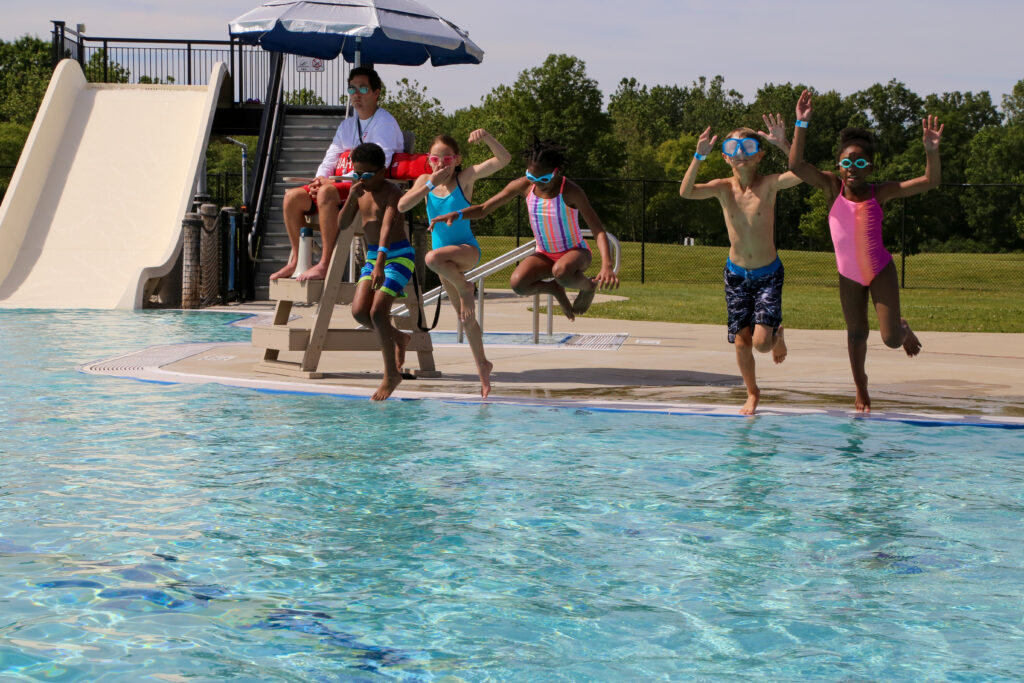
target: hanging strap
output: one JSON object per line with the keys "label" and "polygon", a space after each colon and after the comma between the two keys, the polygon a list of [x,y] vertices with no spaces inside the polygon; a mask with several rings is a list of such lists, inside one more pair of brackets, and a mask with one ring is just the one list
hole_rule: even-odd
{"label": "hanging strap", "polygon": [[423,308],[423,296],[415,270],[412,277],[414,288],[418,302],[417,311],[417,326],[421,332],[429,332],[437,326],[441,310],[442,298],[439,291],[437,302],[437,306],[432,324],[428,327],[423,326],[426,318]]}

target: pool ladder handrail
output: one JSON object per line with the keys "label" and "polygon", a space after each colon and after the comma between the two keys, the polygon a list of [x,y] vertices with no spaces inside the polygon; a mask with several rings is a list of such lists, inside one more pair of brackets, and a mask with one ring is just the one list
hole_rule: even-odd
{"label": "pool ladder handrail", "polygon": [[[466,277],[468,281],[477,285],[476,316],[482,332],[484,325],[485,278],[506,268],[512,264],[535,252],[535,241],[532,240],[500,256],[467,272]],[[605,231],[613,254],[613,272],[618,274],[621,262],[621,245],[615,236]],[[533,315],[533,344],[539,344],[540,314],[540,294],[534,294]],[[437,302],[439,297],[447,297],[447,293],[441,285],[423,294],[422,306]],[[546,332],[548,336],[553,335],[553,295],[547,295]],[[402,316],[409,315],[408,307],[403,304],[393,310],[391,314]],[[463,328],[460,320],[458,326],[458,343],[463,342]],[[592,237],[592,233],[588,228],[581,231],[583,237]]]}

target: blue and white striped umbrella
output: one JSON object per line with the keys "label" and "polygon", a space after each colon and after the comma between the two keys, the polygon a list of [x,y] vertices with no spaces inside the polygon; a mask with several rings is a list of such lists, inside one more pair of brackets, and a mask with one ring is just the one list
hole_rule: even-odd
{"label": "blue and white striped umbrella", "polygon": [[412,0],[273,0],[238,17],[229,24],[229,33],[247,44],[258,44],[267,50],[332,60],[340,54],[350,63],[366,62],[375,64],[420,65],[428,60],[435,66],[454,64],[476,64],[482,61],[483,51],[470,40],[467,33],[420,3]]}

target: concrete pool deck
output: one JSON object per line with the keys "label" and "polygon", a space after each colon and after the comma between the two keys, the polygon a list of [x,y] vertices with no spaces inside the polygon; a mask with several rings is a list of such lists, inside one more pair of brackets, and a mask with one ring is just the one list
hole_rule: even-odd
{"label": "concrete pool deck", "polygon": [[[627,335],[618,348],[601,350],[557,345],[492,344],[487,347],[488,358],[494,363],[492,398],[495,402],[545,402],[640,409],[657,406],[680,406],[733,415],[746,398],[732,346],[725,339],[725,326],[627,321],[582,316],[574,322],[555,316],[554,334]],[[919,331],[923,352],[911,360],[902,351],[885,348],[876,332],[871,333],[867,363],[873,408],[875,414],[970,416],[1010,423],[1024,423],[1024,334],[955,333]],[[381,381],[380,352],[325,352],[320,366],[328,375],[318,380],[297,379],[254,372],[263,351],[245,343],[211,344],[169,346],[145,360],[129,355],[83,366],[84,371],[158,381],[223,384],[282,391],[369,396]],[[783,364],[773,365],[769,355],[757,354],[757,372],[762,393],[759,413],[790,412],[853,413],[853,389],[843,330],[785,330],[789,356]],[[437,398],[479,400],[479,383],[468,345],[435,344],[435,359],[441,378],[405,380],[394,394],[395,398]],[[500,291],[487,291],[484,332],[531,332],[531,300]],[[271,314],[273,305],[256,303],[212,309],[246,315]],[[354,327],[347,305],[337,307],[332,318],[336,327]],[[437,330],[455,330],[454,314],[446,301]],[[293,326],[309,326],[311,307],[293,309]],[[298,360],[298,354],[281,353],[282,360]],[[135,374],[118,371],[122,365],[136,368]],[[408,365],[415,367],[415,354],[410,354]]]}

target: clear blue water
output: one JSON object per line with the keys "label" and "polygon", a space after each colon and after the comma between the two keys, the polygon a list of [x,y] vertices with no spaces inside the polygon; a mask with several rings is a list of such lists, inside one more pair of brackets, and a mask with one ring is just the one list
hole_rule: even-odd
{"label": "clear blue water", "polygon": [[223,325],[232,318],[208,313],[0,312],[0,346],[5,350],[0,420],[0,679],[61,681],[214,680],[278,681],[881,680],[1010,681],[1024,676],[1024,432],[801,417],[741,419],[395,401],[380,404],[318,396],[278,395],[223,387],[167,386],[79,374],[74,365],[153,344],[203,340],[245,340],[248,332]]}

